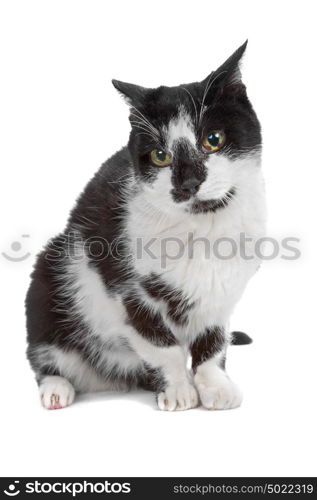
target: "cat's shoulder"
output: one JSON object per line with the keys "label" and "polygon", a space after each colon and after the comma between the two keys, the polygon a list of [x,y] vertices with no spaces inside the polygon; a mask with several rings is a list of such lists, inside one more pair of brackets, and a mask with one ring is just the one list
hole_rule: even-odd
{"label": "cat's shoulder", "polygon": [[119,182],[123,182],[127,177],[133,175],[132,160],[131,155],[129,151],[127,145],[114,154],[101,165],[99,169],[91,180],[86,187],[97,185],[101,185],[104,187],[110,184],[110,188],[112,183]]}
{"label": "cat's shoulder", "polygon": [[118,211],[122,204],[124,188],[129,185],[134,178],[134,174],[130,152],[127,147],[124,147],[103,163],[99,169],[88,183],[78,198],[74,207],[70,214],[68,222],[67,230],[75,225],[77,227],[82,226],[83,221],[92,221],[91,224],[96,225],[101,218],[105,220],[109,218],[111,212]]}

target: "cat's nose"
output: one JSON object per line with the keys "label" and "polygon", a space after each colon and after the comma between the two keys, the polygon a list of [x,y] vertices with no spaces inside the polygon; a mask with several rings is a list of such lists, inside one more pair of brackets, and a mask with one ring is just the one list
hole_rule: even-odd
{"label": "cat's nose", "polygon": [[194,194],[198,191],[200,184],[201,186],[201,181],[195,177],[190,177],[182,182],[181,186],[180,186],[182,191],[189,194]]}

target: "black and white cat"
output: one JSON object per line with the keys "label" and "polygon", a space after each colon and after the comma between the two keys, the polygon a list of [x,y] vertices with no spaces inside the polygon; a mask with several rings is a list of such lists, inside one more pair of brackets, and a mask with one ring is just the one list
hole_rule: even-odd
{"label": "black and white cat", "polygon": [[[246,42],[223,65],[201,82],[172,87],[146,88],[114,80],[113,84],[125,98],[130,107],[131,132],[128,145],[104,163],[79,198],[63,233],[51,240],[37,259],[26,301],[28,340],[28,357],[37,377],[42,405],[52,410],[72,404],[76,392],[140,387],[155,391],[159,408],[163,410],[185,410],[201,404],[208,409],[225,409],[237,407],[241,402],[241,393],[225,372],[226,349],[230,343],[247,343],[250,339],[243,334],[229,334],[228,320],[248,281],[259,266],[259,258],[245,258],[239,251],[227,258],[206,251],[206,244],[235,242],[238,249],[243,233],[250,248],[265,232],[265,200],[261,167],[261,138],[260,125],[249,101],[239,72],[239,63],[246,47]],[[192,359],[192,368],[188,368],[188,358]]]}

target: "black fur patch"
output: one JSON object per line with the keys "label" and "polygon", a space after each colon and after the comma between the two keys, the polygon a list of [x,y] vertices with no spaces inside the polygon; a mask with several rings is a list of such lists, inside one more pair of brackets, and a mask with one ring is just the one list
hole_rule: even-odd
{"label": "black fur patch", "polygon": [[197,367],[205,361],[211,358],[216,354],[222,351],[226,345],[224,329],[216,326],[208,329],[193,342],[191,346],[192,362],[192,367],[194,372],[196,371]]}
{"label": "black fur patch", "polygon": [[231,188],[226,194],[223,198],[214,200],[205,200],[203,201],[199,200],[195,200],[193,204],[192,204],[190,208],[190,212],[196,214],[200,213],[215,212],[220,209],[222,209],[226,207],[235,194],[235,188]]}
{"label": "black fur patch", "polygon": [[72,303],[71,299],[65,297],[62,293],[60,286],[63,281],[65,271],[63,267],[68,250],[66,244],[67,239],[65,235],[60,235],[49,242],[46,248],[38,257],[35,268],[32,274],[32,280],[26,298],[27,320],[28,341],[30,345],[49,344],[54,344],[60,347],[69,346],[71,335],[78,330],[82,332],[86,331],[85,325],[80,322],[79,318],[73,318],[69,313]]}
{"label": "black fur patch", "polygon": [[125,240],[122,236],[122,228],[126,215],[126,211],[129,198],[134,195],[136,186],[127,190],[127,186],[134,178],[135,174],[133,168],[130,154],[127,148],[123,148],[102,165],[100,169],[86,187],[71,214],[66,232],[72,231],[74,227],[79,227],[85,245],[86,251],[91,263],[97,270],[106,284],[108,290],[116,291],[124,285],[133,271],[131,267]]}
{"label": "black fur patch", "polygon": [[177,342],[174,336],[167,326],[165,326],[159,313],[154,313],[137,297],[132,294],[124,299],[124,304],[129,318],[129,322],[137,331],[140,334],[145,338],[157,346],[171,346],[176,344]]}
{"label": "black fur patch", "polygon": [[139,375],[137,385],[138,387],[148,391],[150,391],[158,393],[164,390],[166,386],[166,381],[164,378],[161,370],[152,368],[145,363],[145,369],[142,374]]}
{"label": "black fur patch", "polygon": [[189,303],[189,300],[183,296],[181,292],[173,289],[161,280],[162,279],[153,272],[151,275],[141,280],[141,284],[151,298],[164,301],[167,305],[167,315],[175,324],[181,326],[186,324],[188,320],[187,315],[188,311],[195,305],[193,303]]}
{"label": "black fur patch", "polygon": [[179,139],[174,152],[175,156],[172,167],[172,183],[174,187],[171,192],[173,198],[175,202],[181,202],[186,201],[192,197],[199,189],[200,184],[202,184],[206,178],[207,174],[206,168],[203,162],[204,157],[200,152],[193,148],[193,146],[187,141],[183,139]]}

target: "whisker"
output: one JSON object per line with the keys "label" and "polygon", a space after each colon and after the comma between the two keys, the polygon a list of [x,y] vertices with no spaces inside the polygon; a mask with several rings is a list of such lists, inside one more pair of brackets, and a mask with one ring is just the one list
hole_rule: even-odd
{"label": "whisker", "polygon": [[206,97],[211,87],[218,78],[223,74],[227,72],[225,69],[224,71],[220,72],[212,81],[211,79],[214,73],[211,73],[206,84],[205,91],[204,89],[203,99],[202,99],[200,112],[199,119],[199,123],[201,123],[201,120],[204,113],[203,107],[205,102]]}
{"label": "whisker", "polygon": [[192,101],[194,107],[195,113],[195,121],[197,127],[198,124],[198,114],[196,104],[194,99],[190,91],[184,87],[180,87],[184,90],[185,90],[190,97]]}
{"label": "whisker", "polygon": [[146,122],[147,124],[152,130],[155,134],[155,135],[159,135],[159,133],[158,131],[150,122],[138,109],[133,106],[132,107],[135,111],[135,112],[139,114],[139,119]]}
{"label": "whisker", "polygon": [[[144,134],[150,136],[157,144],[158,140],[158,136],[154,135],[150,129],[148,128],[144,128],[146,127],[142,125],[137,122],[131,121],[132,124],[137,128],[141,130],[143,130]],[[140,135],[139,133],[138,135]]]}

